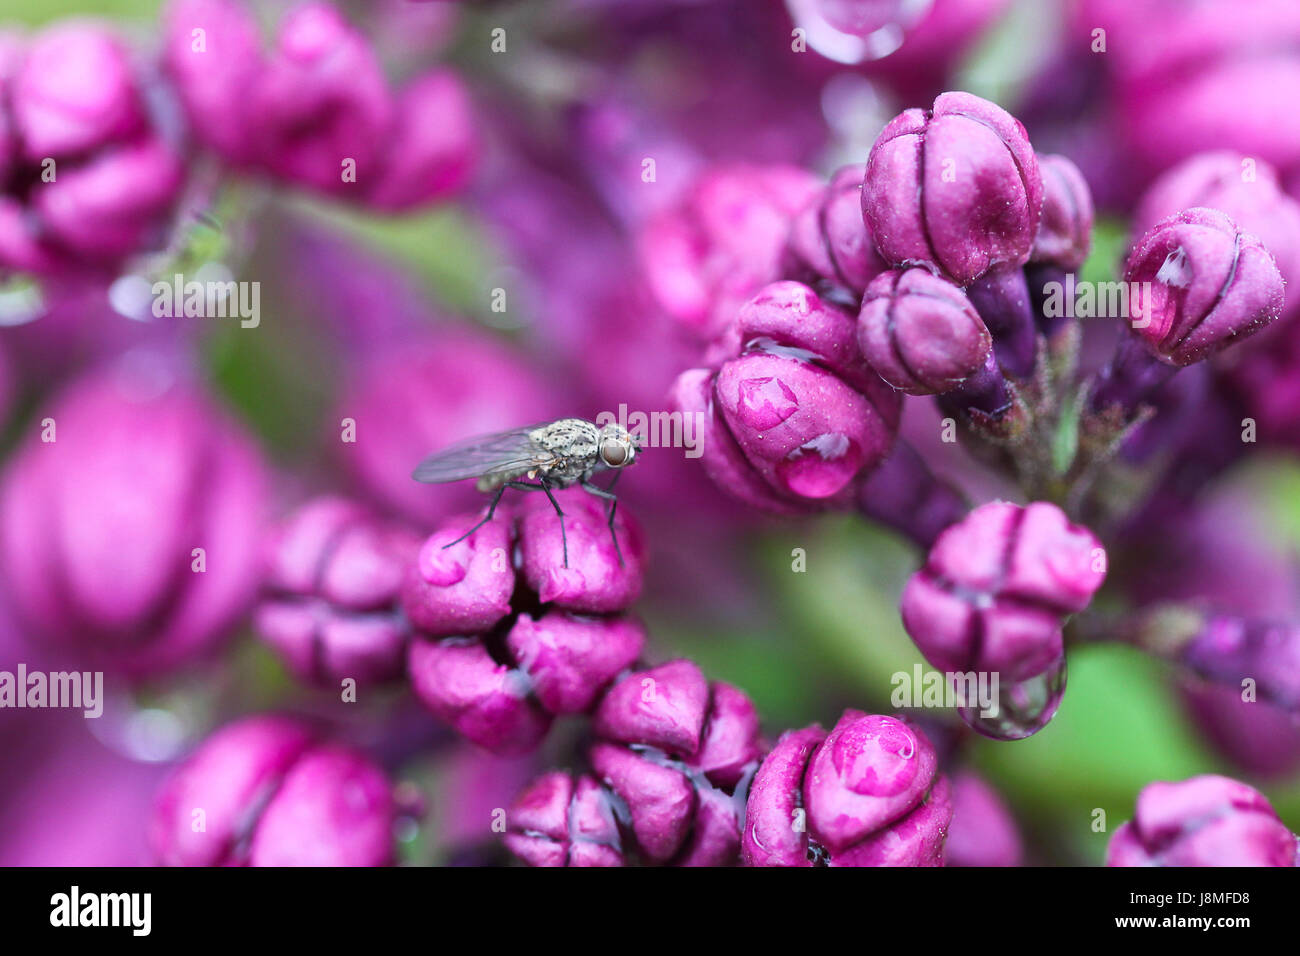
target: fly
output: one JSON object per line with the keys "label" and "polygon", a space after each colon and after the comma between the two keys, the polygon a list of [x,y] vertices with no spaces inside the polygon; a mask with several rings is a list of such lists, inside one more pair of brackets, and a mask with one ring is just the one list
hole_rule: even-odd
{"label": "fly", "polygon": [[[600,427],[584,419],[568,418],[468,439],[427,457],[414,471],[412,478],[425,483],[445,483],[475,478],[478,491],[494,494],[483,519],[444,549],[464,540],[492,518],[506,488],[545,492],[560,519],[564,564],[568,568],[567,545],[563,512],[552,492],[575,485],[606,502],[608,526],[621,567],[623,560],[614,524],[618,498],[611,492],[624,467],[633,464],[641,447],[637,439],[622,426],[612,423]],[[615,476],[607,488],[600,488],[590,480],[596,472],[615,470]]]}

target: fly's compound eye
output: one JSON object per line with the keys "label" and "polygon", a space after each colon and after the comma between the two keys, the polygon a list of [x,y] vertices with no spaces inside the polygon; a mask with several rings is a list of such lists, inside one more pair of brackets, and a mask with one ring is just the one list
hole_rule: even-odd
{"label": "fly's compound eye", "polygon": [[599,454],[601,459],[608,467],[619,467],[627,463],[631,456],[631,451],[626,443],[616,440],[607,440],[600,443]]}

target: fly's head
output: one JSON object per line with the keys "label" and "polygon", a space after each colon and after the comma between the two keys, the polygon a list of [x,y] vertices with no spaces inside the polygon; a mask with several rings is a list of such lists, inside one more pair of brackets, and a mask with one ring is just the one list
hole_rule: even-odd
{"label": "fly's head", "polygon": [[600,462],[607,468],[618,469],[632,464],[641,448],[639,440],[625,428],[615,423],[611,423],[603,426],[600,430],[598,445],[598,454]]}

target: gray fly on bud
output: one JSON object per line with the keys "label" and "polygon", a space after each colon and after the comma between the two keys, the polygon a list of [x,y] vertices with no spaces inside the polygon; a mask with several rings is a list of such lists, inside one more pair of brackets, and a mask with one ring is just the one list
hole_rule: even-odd
{"label": "gray fly on bud", "polygon": [[[477,490],[494,493],[484,518],[449,546],[459,543],[491,519],[506,488],[545,492],[560,519],[565,568],[568,564],[564,514],[551,491],[576,485],[607,502],[608,525],[621,565],[622,556],[614,526],[617,498],[611,491],[623,468],[634,463],[641,448],[639,441],[626,428],[614,423],[601,426],[577,417],[466,439],[423,460],[413,473],[414,480],[427,483],[445,483],[475,478]],[[616,474],[607,488],[600,488],[591,481],[594,474],[612,469]]]}

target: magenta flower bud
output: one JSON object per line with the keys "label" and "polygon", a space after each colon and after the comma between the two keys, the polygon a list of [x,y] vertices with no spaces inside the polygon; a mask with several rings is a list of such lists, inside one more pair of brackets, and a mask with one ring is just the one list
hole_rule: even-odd
{"label": "magenta flower bud", "polygon": [[[541,601],[579,612],[606,613],[625,609],[637,600],[642,588],[645,552],[641,530],[625,509],[615,511],[614,535],[611,534],[604,502],[577,487],[555,493],[556,500],[565,513],[562,538],[560,521],[546,495],[533,494],[518,505],[520,573]],[[566,537],[568,566],[564,562]]]}
{"label": "magenta flower bud", "polygon": [[545,496],[519,501],[513,510],[499,509],[495,517],[461,541],[455,540],[481,519],[476,514],[453,519],[427,539],[402,583],[401,601],[407,617],[420,633],[409,649],[408,668],[415,692],[432,712],[474,742],[498,754],[531,752],[545,734],[555,714],[583,713],[593,708],[604,689],[639,658],[644,642],[644,630],[632,619],[603,615],[625,609],[641,591],[643,550],[639,528],[622,510],[615,520],[625,564],[620,567],[601,503],[578,488],[556,494],[564,510],[570,567],[564,568],[558,517]]}
{"label": "magenta flower bud", "polygon": [[143,110],[128,54],[117,39],[99,27],[82,23],[58,24],[33,39],[11,84],[11,106],[15,128],[27,160],[40,164],[45,158],[84,154],[139,132],[145,124]]}
{"label": "magenta flower bud", "polygon": [[810,173],[792,167],[738,165],[709,169],[695,184],[682,204],[655,217],[647,224],[638,241],[640,260],[652,292],[665,312],[707,340],[724,330],[739,308],[763,286],[779,277],[782,254],[795,216],[819,193],[820,185]]}
{"label": "magenta flower bud", "polygon": [[995,104],[966,93],[948,92],[936,98],[932,111],[909,109],[890,122],[875,141],[868,161],[862,196],[863,214],[882,259],[896,266],[928,263],[962,286],[999,263],[1025,264],[1037,233],[1043,200],[1043,186],[1038,163],[1022,124]]}
{"label": "magenta flower bud", "polygon": [[591,709],[601,691],[640,657],[645,641],[644,628],[633,619],[618,617],[608,618],[552,613],[537,619],[522,613],[506,636],[506,644],[514,658],[529,677],[533,692],[544,708],[553,714],[578,714]]}
{"label": "magenta flower bud", "polygon": [[965,771],[952,776],[952,800],[953,814],[945,849],[946,866],[979,866],[1012,867],[1023,865],[1022,841],[1014,819],[999,794],[987,783],[974,773]]}
{"label": "magenta flower bud", "polygon": [[300,678],[319,683],[351,678],[361,682],[385,681],[403,674],[409,626],[399,611],[398,594],[407,566],[414,562],[420,539],[407,529],[380,523],[363,507],[343,498],[321,497],[305,505],[276,531],[268,545],[267,596],[255,611],[255,627],[264,640],[277,650]]}
{"label": "magenta flower bud", "polygon": [[742,843],[743,862],[750,866],[943,866],[943,850],[952,811],[947,779],[937,774],[935,750],[922,731],[897,719],[848,710],[828,735],[817,726],[784,734],[760,767],[749,792]]}
{"label": "magenta flower bud", "polygon": [[526,790],[511,810],[507,847],[531,865],[621,865],[626,856],[656,865],[716,866],[736,863],[740,841],[739,803],[735,794],[753,771],[762,752],[757,714],[747,696],[730,685],[708,682],[692,662],[680,660],[622,677],[605,695],[592,718],[596,734],[607,739],[593,745],[588,756],[597,780],[580,776],[576,785],[566,773],[547,774]]}
{"label": "magenta flower bud", "polygon": [[401,93],[396,106],[393,140],[387,145],[381,173],[366,197],[370,205],[385,210],[407,210],[441,198],[460,189],[467,182],[476,163],[479,147],[469,95],[459,76],[448,70],[438,70],[415,79]]}
{"label": "magenta flower bud", "polygon": [[26,43],[6,39],[0,52],[0,81],[6,88],[5,108],[0,111],[0,172],[11,186],[0,197],[0,267],[40,274],[99,273],[132,254],[165,246],[170,213],[184,182],[184,167],[171,142],[171,129],[148,95],[152,81],[136,68],[120,39],[101,27],[79,21],[53,26]]}
{"label": "magenta flower bud", "polygon": [[1204,775],[1176,783],[1158,782],[1146,786],[1138,796],[1134,819],[1122,825],[1113,835],[1107,851],[1107,866],[1296,867],[1298,839],[1279,819],[1268,800],[1256,790],[1232,779],[1215,775]]}
{"label": "magenta flower bud", "polygon": [[308,725],[288,718],[261,716],[242,719],[217,731],[173,773],[158,795],[150,827],[150,843],[159,864],[178,866],[379,866],[391,863],[393,855],[392,829],[395,813],[391,786],[383,772],[366,757],[341,746],[321,741]]}
{"label": "magenta flower bud", "polygon": [[1090,531],[1071,523],[1056,505],[1039,501],[1023,507],[1003,501],[984,504],[939,536],[923,568],[911,577],[902,594],[901,609],[904,626],[931,665],[945,672],[999,672],[1002,682],[1019,682],[1043,673],[1061,659],[1063,651],[1061,629],[1063,618],[1084,608],[1105,577],[1106,554]]}
{"label": "magenta flower bud", "polygon": [[902,391],[918,395],[941,393],[952,389],[981,368],[992,347],[989,331],[964,292],[958,286],[921,268],[891,270],[876,277],[865,290],[856,333],[863,356],[886,382]]}
{"label": "magenta flower bud", "polygon": [[862,214],[861,193],[865,165],[845,166],[835,173],[823,191],[812,199],[794,220],[786,248],[784,272],[786,276],[810,283],[820,280],[844,287],[859,297],[870,281],[887,267],[876,251]]}
{"label": "magenta flower bud", "polygon": [[1258,698],[1293,712],[1300,711],[1300,628],[1294,621],[1245,618],[1233,615],[1216,614],[1205,617],[1194,635],[1179,647],[1175,660],[1206,680],[1240,689],[1244,680],[1251,680]]}
{"label": "magenta flower bud", "polygon": [[[766,286],[741,312],[730,334],[740,353],[723,358],[715,374],[694,370],[679,376],[672,399],[684,414],[704,414],[703,458],[706,470],[724,489],[767,510],[794,512],[829,506],[848,495],[850,483],[858,473],[872,469],[889,453],[897,427],[901,399],[867,368],[858,351],[852,318],[799,283],[784,281]],[[729,351],[729,343],[719,341],[719,351]]]}
{"label": "magenta flower bud", "polygon": [[588,775],[579,776],[576,780],[568,773],[555,771],[542,776],[519,795],[509,809],[507,817],[509,830],[503,841],[512,852],[531,866],[622,866],[624,861],[613,802],[607,791]]}
{"label": "magenta flower bud", "polygon": [[616,741],[649,745],[672,753],[690,756],[698,749],[709,704],[709,688],[707,679],[692,661],[677,660],[646,671],[627,675],[606,693],[593,717],[594,730],[601,736]]}
{"label": "magenta flower bud", "polygon": [[[139,370],[124,365],[77,381],[42,412],[9,464],[0,493],[0,562],[12,605],[30,638],[71,648],[89,663],[135,676],[164,673],[212,651],[248,607],[256,590],[266,485],[264,467],[251,441],[205,396],[188,386],[168,381],[172,371],[162,366]],[[94,475],[94,494],[85,491],[86,475]]]}
{"label": "magenta flower bud", "polygon": [[1169,365],[1184,366],[1199,361],[1264,328],[1281,314],[1285,286],[1274,260],[1257,237],[1242,232],[1228,216],[1213,209],[1193,208],[1158,222],[1136,244],[1125,267],[1125,281],[1138,284],[1137,304],[1133,308],[1133,328],[1153,355]]}
{"label": "magenta flower bud", "polygon": [[432,713],[471,741],[497,754],[508,755],[528,753],[536,747],[549,729],[551,718],[531,696],[528,678],[520,669],[505,663],[498,663],[480,639],[476,637],[432,641],[419,639],[412,641],[408,657],[408,670],[414,692]]}
{"label": "magenta flower bud", "polygon": [[1082,266],[1090,250],[1094,211],[1091,191],[1081,171],[1070,159],[1059,155],[1038,155],[1037,159],[1043,183],[1043,203],[1041,217],[1029,261],[1036,264],[1050,265],[1066,271],[1074,271]]}
{"label": "magenta flower bud", "polygon": [[[1300,205],[1279,187],[1275,169],[1266,162],[1224,150],[1196,155],[1172,168],[1154,182],[1143,196],[1133,219],[1133,230],[1136,235],[1143,235],[1160,221],[1192,207],[1212,208],[1226,214],[1243,230],[1258,237],[1273,258],[1288,288],[1300,281]],[[1295,296],[1293,292],[1288,298],[1287,314],[1293,311]]]}
{"label": "magenta flower bud", "polygon": [[128,144],[102,150],[79,165],[61,170],[56,180],[42,186],[33,199],[33,209],[46,231],[46,239],[57,244],[67,255],[97,260],[117,260],[139,250],[157,247],[163,243],[164,220],[184,181],[184,170],[178,155],[158,139],[139,139]]}
{"label": "magenta flower bud", "polygon": [[261,150],[272,173],[335,194],[354,188],[343,176],[345,160],[355,161],[356,183],[364,187],[369,177],[378,175],[385,137],[390,127],[394,104],[380,64],[364,37],[350,26],[338,11],[323,3],[307,3],[292,10],[281,23],[276,45],[267,59],[247,107],[257,133],[262,137]]}
{"label": "magenta flower bud", "polygon": [[173,0],[164,13],[164,60],[195,136],[234,163],[251,163],[260,145],[250,133],[250,122],[247,116],[247,95],[264,66],[258,24],[247,6],[237,0]]}
{"label": "magenta flower bud", "polygon": [[511,556],[513,551],[511,524],[506,513],[500,513],[495,521],[488,522],[462,541],[453,543],[470,527],[479,520],[477,515],[467,515],[454,519],[427,539],[420,548],[415,562],[408,566],[401,593],[402,606],[411,623],[429,636],[440,637],[487,631],[508,615],[516,578]]}

